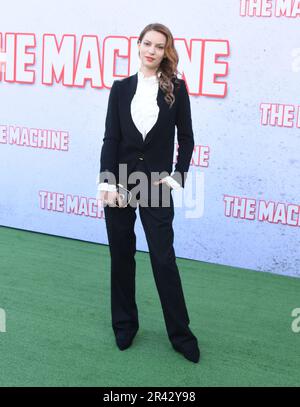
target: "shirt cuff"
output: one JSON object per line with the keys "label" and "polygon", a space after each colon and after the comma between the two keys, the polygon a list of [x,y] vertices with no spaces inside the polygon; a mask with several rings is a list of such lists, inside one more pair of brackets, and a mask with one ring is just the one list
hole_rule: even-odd
{"label": "shirt cuff", "polygon": [[98,191],[104,191],[115,192],[117,190],[116,185],[110,184],[109,184],[106,182],[98,184],[98,188],[97,186]]}
{"label": "shirt cuff", "polygon": [[173,180],[175,179],[171,177],[173,176],[167,176],[164,178],[169,186],[173,189],[180,189],[181,187],[179,183],[175,180]]}

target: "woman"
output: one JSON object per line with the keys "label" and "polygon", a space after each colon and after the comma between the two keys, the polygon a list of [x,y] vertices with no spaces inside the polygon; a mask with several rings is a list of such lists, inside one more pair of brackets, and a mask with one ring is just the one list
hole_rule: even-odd
{"label": "woman", "polygon": [[[98,199],[103,204],[111,258],[111,299],[112,325],[119,349],[124,350],[130,346],[139,328],[138,311],[135,299],[135,267],[136,237],[134,231],[137,205],[148,244],[152,268],[161,303],[168,336],[173,348],[191,361],[198,363],[200,355],[197,339],[189,328],[189,319],[173,246],[174,235],[172,225],[174,214],[174,208],[171,190],[184,187],[194,145],[190,105],[189,97],[184,80],[177,78],[178,55],[174,46],[173,36],[168,28],[162,24],[154,23],[145,27],[139,36],[138,43],[140,67],[136,74],[120,80],[115,80],[110,91],[100,163],[100,171],[98,183]],[[121,181],[126,190],[131,192],[138,191],[134,199],[126,206],[117,187]],[[177,127],[178,155],[174,173],[170,175],[172,171],[174,144],[175,126]],[[134,174],[139,174],[141,183],[136,184]],[[153,174],[164,174],[154,181]]]}

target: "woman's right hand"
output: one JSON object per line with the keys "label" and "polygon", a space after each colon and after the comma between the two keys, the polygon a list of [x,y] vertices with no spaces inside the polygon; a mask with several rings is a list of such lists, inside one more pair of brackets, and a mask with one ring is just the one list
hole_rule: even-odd
{"label": "woman's right hand", "polygon": [[116,200],[118,201],[118,205],[120,205],[121,204],[119,195],[117,191],[101,191],[99,200],[100,200],[102,206],[106,206],[107,205],[109,206],[116,207]]}

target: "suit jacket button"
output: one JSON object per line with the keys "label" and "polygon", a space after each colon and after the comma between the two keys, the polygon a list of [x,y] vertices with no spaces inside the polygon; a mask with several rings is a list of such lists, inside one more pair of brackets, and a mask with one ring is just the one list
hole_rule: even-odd
{"label": "suit jacket button", "polygon": [[139,157],[140,161],[141,160],[145,159],[143,157]]}

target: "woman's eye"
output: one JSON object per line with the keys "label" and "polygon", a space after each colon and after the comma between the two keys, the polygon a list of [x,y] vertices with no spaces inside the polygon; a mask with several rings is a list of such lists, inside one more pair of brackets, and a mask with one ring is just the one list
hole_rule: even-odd
{"label": "woman's eye", "polygon": [[[147,43],[144,43],[145,46],[149,46],[151,44]],[[160,46],[157,48],[162,49],[165,47]]]}

